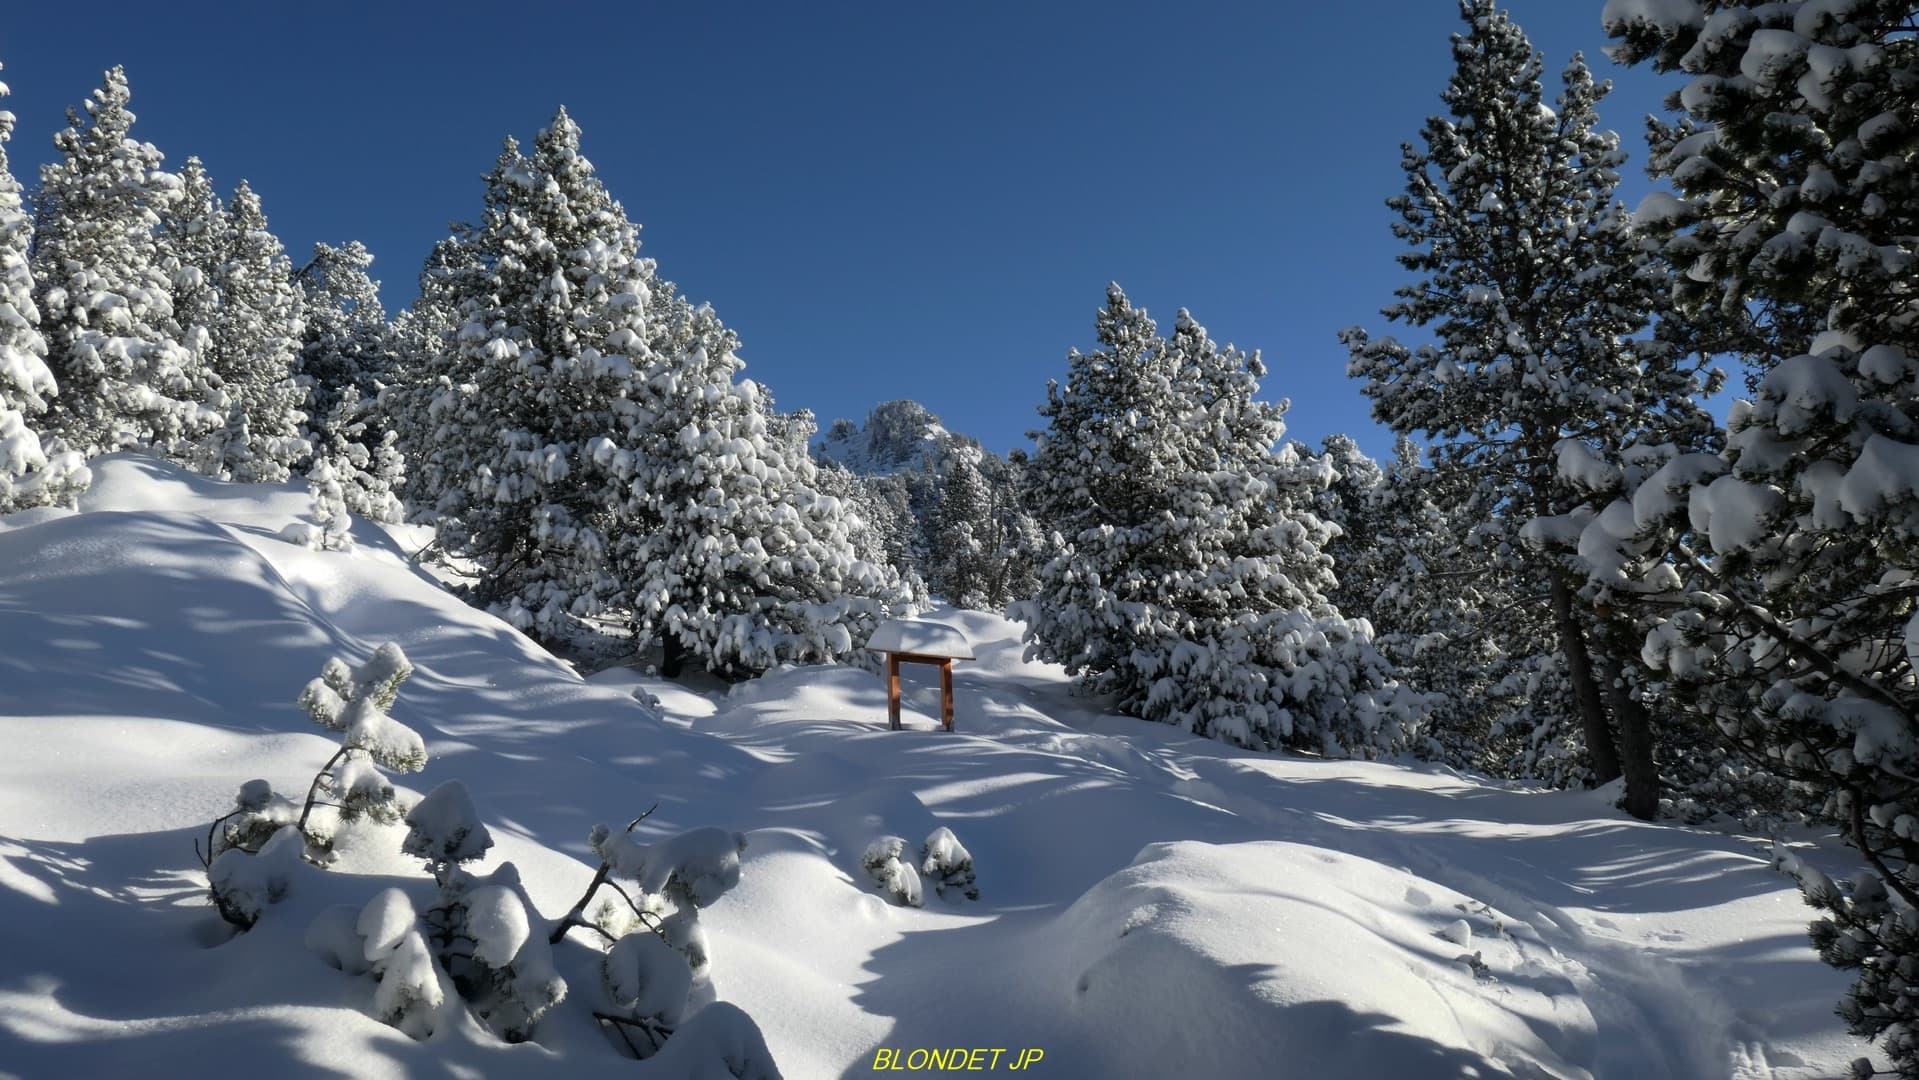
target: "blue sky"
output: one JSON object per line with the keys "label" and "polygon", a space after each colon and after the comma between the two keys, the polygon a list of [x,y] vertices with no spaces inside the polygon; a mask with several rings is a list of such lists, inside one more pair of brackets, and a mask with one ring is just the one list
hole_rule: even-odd
{"label": "blue sky", "polygon": [[[316,241],[367,243],[391,306],[412,300],[419,263],[448,221],[478,216],[484,175],[507,133],[528,140],[562,102],[585,129],[585,151],[642,229],[644,248],[691,297],[708,300],[741,335],[749,375],[770,387],[781,406],[858,419],[879,400],[910,396],[997,451],[1024,444],[1048,379],[1063,376],[1068,347],[1087,347],[1106,281],[1117,280],[1165,326],[1184,305],[1220,339],[1264,351],[1266,396],[1291,398],[1290,434],[1313,441],[1344,429],[1376,455],[1391,448],[1345,371],[1337,330],[1356,323],[1384,330],[1378,310],[1405,279],[1382,200],[1400,190],[1399,142],[1415,137],[1451,69],[1446,37],[1460,25],[1453,0],[1375,0],[1346,3],[877,3],[342,3],[93,4],[82,28],[65,4],[15,4],[0,24],[0,56],[20,126],[10,149],[15,170],[30,185],[68,106],[80,103],[114,62],[127,66],[141,135],[176,165],[197,153],[223,191],[248,178],[296,259]],[[1639,198],[1643,118],[1671,86],[1646,71],[1617,69],[1600,54],[1599,0],[1515,0],[1509,5],[1555,74],[1575,49],[1618,85],[1603,114],[1634,152],[1624,193]]]}

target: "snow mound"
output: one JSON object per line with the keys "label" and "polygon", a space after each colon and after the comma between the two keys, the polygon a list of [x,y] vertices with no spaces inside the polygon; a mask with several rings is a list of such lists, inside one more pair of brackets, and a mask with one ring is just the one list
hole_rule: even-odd
{"label": "snow mound", "polygon": [[1056,993],[1070,998],[1072,1015],[1104,1029],[1103,1072],[1112,1075],[1269,1075],[1274,1060],[1285,1060],[1288,1075],[1376,1077],[1586,1077],[1597,1026],[1555,958],[1506,935],[1482,941],[1482,959],[1470,959],[1434,932],[1450,927],[1468,900],[1441,886],[1368,860],[1283,841],[1224,845],[1178,842],[1147,846],[1134,863],[1087,892],[1062,915],[1053,931],[1068,943],[1058,956]]}

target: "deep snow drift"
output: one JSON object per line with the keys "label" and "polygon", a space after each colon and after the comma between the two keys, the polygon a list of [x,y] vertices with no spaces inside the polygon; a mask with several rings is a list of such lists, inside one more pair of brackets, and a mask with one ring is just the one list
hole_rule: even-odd
{"label": "deep snow drift", "polygon": [[[512,859],[544,921],[559,918],[593,876],[588,831],[659,806],[636,840],[708,824],[747,836],[741,884],[702,914],[712,944],[711,1012],[744,1009],[788,1077],[867,1076],[881,1051],[939,1047],[1043,1049],[1042,1075],[1738,1078],[1833,1076],[1863,1050],[1830,1012],[1846,982],[1805,947],[1806,908],[1754,838],[1631,821],[1591,793],[1530,793],[1425,768],[1254,755],[1098,711],[1072,695],[1059,669],[1021,662],[1017,627],[993,616],[946,611],[980,657],[956,668],[957,732],[938,734],[932,684],[910,670],[906,732],[887,732],[882,681],[857,668],[790,669],[709,694],[619,669],[585,681],[507,626],[445,593],[385,532],[358,522],[353,553],[313,552],[277,538],[309,505],[303,490],[215,484],[140,457],[101,461],[80,515],[37,510],[0,520],[0,1077],[206,1074],[239,1066],[297,1075],[678,1076],[724,1055],[693,1040],[645,1066],[623,1059],[590,1018],[600,950],[577,931],[553,951],[571,991],[525,1045],[505,1046],[467,1017],[418,1042],[373,1018],[375,983],[327,966],[305,939],[321,910],[432,884],[399,846],[406,826],[359,825],[342,835],[339,866],[307,875],[251,932],[230,939],[208,904],[193,842],[250,777],[300,790],[337,743],[293,705],[329,655],[359,662],[389,639],[417,666],[391,713],[427,737],[429,764],[400,782],[415,798],[450,778],[463,781],[498,845],[477,872]],[[903,863],[941,826],[972,854],[979,899],[926,877],[920,907],[889,904],[860,861],[877,838],[904,838]],[[1850,857],[1828,844],[1806,854],[1838,870]]]}

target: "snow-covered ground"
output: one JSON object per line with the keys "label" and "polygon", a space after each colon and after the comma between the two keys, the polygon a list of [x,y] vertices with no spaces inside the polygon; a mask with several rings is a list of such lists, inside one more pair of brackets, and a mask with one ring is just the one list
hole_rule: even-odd
{"label": "snow-covered ground", "polygon": [[[781,670],[723,693],[614,670],[585,681],[500,621],[466,607],[407,561],[401,543],[362,522],[354,553],[311,552],[277,537],[308,505],[297,488],[223,486],[139,457],[100,462],[82,514],[36,511],[0,520],[0,1077],[207,1076],[235,1068],[297,1076],[684,1076],[688,1055],[624,1061],[590,1018],[599,950],[576,931],[555,953],[572,992],[526,1045],[504,1046],[468,1022],[418,1042],[372,1018],[373,983],[328,967],[303,942],[317,909],[431,881],[398,847],[405,826],[361,826],[344,835],[340,867],[308,876],[249,933],[230,939],[208,903],[193,844],[248,778],[300,790],[336,745],[293,702],[330,655],[361,661],[382,641],[397,641],[418,668],[391,713],[426,736],[432,760],[402,782],[417,796],[448,778],[465,781],[498,844],[480,871],[511,858],[545,919],[560,917],[593,875],[588,830],[660,807],[639,829],[649,836],[711,823],[748,836],[742,883],[703,914],[712,942],[713,994],[750,1014],[788,1077],[854,1077],[919,1048],[983,1048],[1001,1070],[1038,1048],[1032,1072],[1055,1076],[1595,1077],[1639,1080],[1834,1076],[1863,1051],[1830,1011],[1846,982],[1805,946],[1806,907],[1752,838],[1628,820],[1595,794],[1525,792],[1428,768],[1259,756],[1095,710],[1056,668],[1022,662],[1016,625],[974,612],[934,612],[963,629],[980,658],[957,668],[957,732],[938,734],[932,683],[909,683],[907,732],[887,731],[882,681],[855,668]],[[868,843],[890,833],[914,844],[945,825],[974,855],[980,899],[926,890],[923,909],[889,905],[859,865]],[[1841,870],[1848,855],[1827,844],[1808,855]]]}

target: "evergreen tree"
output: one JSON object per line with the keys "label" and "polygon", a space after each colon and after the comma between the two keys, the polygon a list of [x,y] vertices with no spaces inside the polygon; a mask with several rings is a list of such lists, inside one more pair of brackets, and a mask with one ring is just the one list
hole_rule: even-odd
{"label": "evergreen tree", "polygon": [[450,485],[439,494],[436,523],[440,544],[473,560],[479,571],[475,597],[521,627],[553,640],[569,634],[571,617],[595,613],[619,592],[604,560],[616,505],[588,466],[589,445],[622,446],[641,399],[649,352],[646,311],[652,266],[637,256],[637,232],[579,152],[579,129],[562,109],[537,138],[531,158],[510,141],[489,180],[485,221],[470,243],[481,268],[461,277],[463,324],[450,343],[450,375],[441,375],[430,410],[433,444],[423,452],[429,476]]}
{"label": "evergreen tree", "polygon": [[1919,312],[1910,271],[1919,252],[1919,51],[1912,3],[1707,2],[1658,8],[1609,3],[1605,16],[1617,59],[1683,74],[1687,83],[1670,101],[1685,114],[1677,126],[1653,125],[1653,169],[1676,189],[1658,198],[1666,258],[1686,271],[1678,293],[1686,311],[1753,309],[1754,398],[1732,408],[1723,454],[1686,453],[1684,447],[1651,446],[1621,469],[1620,499],[1588,525],[1581,543],[1608,598],[1649,612],[1645,656],[1726,743],[1814,791],[1868,866],[1846,887],[1787,857],[1820,916],[1811,937],[1827,962],[1859,974],[1840,1011],[1855,1033],[1879,1039],[1901,1076],[1919,1078],[1919,936],[1911,929],[1919,898],[1919,802],[1910,779],[1919,763],[1919,694],[1913,682],[1919,632],[1914,603],[1919,501]]}
{"label": "evergreen tree", "polygon": [[305,391],[294,378],[303,327],[301,296],[292,279],[292,267],[279,240],[270,231],[258,197],[243,180],[225,213],[218,262],[211,275],[218,294],[203,355],[208,372],[224,392],[227,421],[208,441],[203,472],[242,482],[278,482],[290,476],[291,467],[311,449],[300,434]]}
{"label": "evergreen tree", "polygon": [[456,382],[458,367],[452,337],[462,324],[461,308],[465,297],[483,290],[486,268],[476,243],[477,229],[457,222],[449,235],[436,242],[419,276],[420,295],[413,307],[396,315],[390,328],[395,365],[392,383],[379,394],[378,407],[399,437],[395,445],[406,466],[406,475],[398,493],[413,518],[429,522],[438,518],[443,499],[458,505],[464,479],[469,473],[459,448],[448,449],[437,434],[442,419],[455,420],[467,412],[464,401],[472,386],[463,378]]}
{"label": "evergreen tree", "polygon": [[375,281],[366,273],[374,258],[357,240],[340,248],[316,243],[312,260],[295,275],[304,297],[304,331],[298,365],[308,417],[306,435],[316,458],[325,458],[342,483],[346,505],[354,513],[377,521],[398,522],[405,512],[397,494],[404,481],[405,462],[398,448],[399,435],[379,408],[380,397],[396,374],[395,341]]}
{"label": "evergreen tree", "polygon": [[1643,334],[1669,294],[1669,273],[1639,256],[1639,234],[1613,197],[1622,158],[1613,135],[1595,130],[1597,104],[1606,92],[1576,55],[1565,70],[1556,109],[1547,105],[1540,81],[1542,63],[1521,30],[1489,0],[1463,0],[1460,10],[1469,30],[1452,38],[1456,69],[1442,97],[1452,114],[1426,123],[1422,148],[1404,147],[1407,193],[1390,201],[1400,218],[1393,231],[1414,248],[1399,260],[1423,278],[1396,291],[1402,300],[1384,310],[1390,319],[1432,329],[1438,342],[1417,348],[1349,329],[1350,374],[1363,380],[1377,417],[1400,433],[1425,432],[1439,468],[1471,476],[1486,489],[1471,499],[1489,515],[1474,526],[1487,552],[1516,555],[1532,592],[1546,593],[1552,614],[1553,660],[1567,678],[1594,780],[1607,781],[1627,770],[1629,809],[1645,817],[1657,807],[1657,780],[1649,717],[1628,683],[1629,653],[1608,653],[1560,550],[1529,550],[1520,533],[1527,520],[1566,514],[1582,503],[1581,491],[1561,481],[1555,464],[1568,441],[1603,455],[1651,432],[1671,441],[1698,441],[1711,427],[1691,399],[1703,386],[1680,366],[1671,345]]}
{"label": "evergreen tree", "polygon": [[123,69],[114,67],[86,104],[86,116],[69,109],[68,128],[54,137],[61,159],[43,166],[32,268],[50,363],[61,391],[53,406],[52,424],[73,447],[89,454],[146,446],[167,454],[180,452],[219,419],[202,405],[207,390],[192,351],[181,343],[171,291],[154,232],[161,215],[179,195],[178,179],[161,170],[162,156],[152,145],[131,139],[130,93]]}
{"label": "evergreen tree", "polygon": [[948,455],[940,481],[938,507],[932,532],[931,586],[954,606],[989,611],[1005,604],[994,587],[993,572],[1002,546],[992,488],[980,468],[982,453],[977,447],[963,446]]}
{"label": "evergreen tree", "polygon": [[[40,330],[29,257],[33,233],[32,220],[22,207],[21,187],[8,166],[6,147],[15,125],[12,113],[0,108],[0,514],[47,504],[71,507],[90,479],[82,459],[57,440],[44,441],[29,421],[37,423],[58,389],[45,360],[47,349]],[[0,83],[0,99],[10,93],[4,83]]]}
{"label": "evergreen tree", "polygon": [[[161,262],[172,289],[174,325],[180,330],[180,340],[203,366],[220,302],[218,277],[229,246],[230,224],[226,210],[198,156],[188,158],[178,174],[179,194],[159,214],[157,237]],[[209,388],[217,386],[217,379],[202,375]]]}
{"label": "evergreen tree", "polygon": [[804,440],[782,422],[757,383],[739,378],[736,337],[707,305],[694,306],[662,288],[656,365],[648,381],[648,407],[637,411],[625,448],[602,442],[595,456],[628,494],[615,549],[618,577],[627,587],[636,639],[661,638],[670,671],[686,653],[720,674],[758,672],[782,662],[810,663],[850,660],[882,617],[904,606],[907,597],[891,570],[856,558],[853,537],[861,522],[839,499],[818,492]]}
{"label": "evergreen tree", "polygon": [[1067,385],[1053,384],[1041,413],[1050,421],[1031,469],[1030,505],[1052,533],[1053,556],[1039,571],[1037,592],[1010,613],[1027,623],[1028,656],[1062,664],[1090,690],[1113,695],[1120,709],[1251,747],[1300,746],[1344,752],[1394,745],[1409,735],[1418,717],[1360,625],[1341,618],[1326,599],[1334,580],[1330,560],[1321,550],[1336,531],[1311,509],[1329,471],[1281,444],[1283,408],[1254,398],[1264,368],[1258,356],[1216,346],[1183,310],[1171,340],[1113,284],[1097,322],[1099,350],[1070,354]]}

